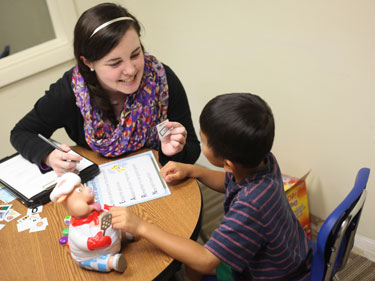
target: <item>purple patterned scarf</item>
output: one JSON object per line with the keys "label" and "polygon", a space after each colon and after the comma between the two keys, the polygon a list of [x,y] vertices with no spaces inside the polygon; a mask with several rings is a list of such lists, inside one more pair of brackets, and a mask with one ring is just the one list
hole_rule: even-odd
{"label": "purple patterned scarf", "polygon": [[84,80],[78,70],[77,65],[74,69],[72,79],[72,85],[76,98],[76,103],[79,108],[84,119],[84,131],[86,141],[92,150],[96,151],[107,157],[115,157],[131,151],[135,151],[143,147],[157,149],[159,141],[156,125],[167,118],[168,101],[169,95],[166,73],[162,64],[154,57],[145,52],[144,56],[145,58],[144,72],[138,91],[128,96],[121,113],[119,121],[117,125],[110,124],[102,119],[100,111],[96,106],[92,106],[90,102],[90,97]]}

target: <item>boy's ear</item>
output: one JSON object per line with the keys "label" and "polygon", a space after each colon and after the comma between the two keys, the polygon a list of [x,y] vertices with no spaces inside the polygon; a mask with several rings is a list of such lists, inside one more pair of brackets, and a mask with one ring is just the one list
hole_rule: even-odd
{"label": "boy's ear", "polygon": [[235,167],[232,161],[225,159],[224,162],[224,169],[225,171],[230,173],[234,173],[235,169]]}

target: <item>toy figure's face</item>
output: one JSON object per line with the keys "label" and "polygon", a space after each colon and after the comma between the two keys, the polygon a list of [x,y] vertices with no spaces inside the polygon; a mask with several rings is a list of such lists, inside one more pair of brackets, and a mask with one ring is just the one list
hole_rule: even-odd
{"label": "toy figure's face", "polygon": [[95,210],[94,204],[94,192],[90,187],[86,187],[81,184],[75,186],[73,190],[63,202],[64,206],[70,215],[77,218],[84,218],[88,216],[91,212]]}

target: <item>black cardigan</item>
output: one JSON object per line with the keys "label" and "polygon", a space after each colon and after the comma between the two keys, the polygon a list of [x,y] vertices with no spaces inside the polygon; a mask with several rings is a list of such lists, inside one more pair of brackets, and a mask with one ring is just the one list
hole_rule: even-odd
{"label": "black cardigan", "polygon": [[[69,137],[78,145],[90,149],[85,139],[84,132],[84,121],[79,108],[76,105],[76,99],[71,85],[73,69],[70,69],[55,83],[51,85],[49,90],[35,104],[33,109],[20,120],[11,131],[10,140],[15,149],[25,158],[36,164],[40,165],[45,157],[54,149],[37,137],[38,132],[48,138],[59,128],[64,128]],[[163,154],[159,144],[159,161],[163,166],[170,160],[188,163],[194,163],[198,158],[200,154],[200,144],[194,129],[187,97],[184,89],[180,81],[176,75],[168,66],[164,65],[166,71],[169,90],[169,100],[167,114],[169,120],[181,123],[187,129],[187,138],[183,151],[169,158]]]}

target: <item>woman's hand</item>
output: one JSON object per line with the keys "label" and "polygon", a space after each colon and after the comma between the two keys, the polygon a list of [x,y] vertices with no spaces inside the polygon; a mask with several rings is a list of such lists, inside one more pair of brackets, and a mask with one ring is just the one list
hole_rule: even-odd
{"label": "woman's hand", "polygon": [[161,139],[161,148],[164,155],[168,156],[172,156],[182,151],[186,142],[187,132],[184,126],[181,124],[177,122],[172,122],[168,121],[163,125],[170,130],[170,134],[169,134]]}
{"label": "woman's hand", "polygon": [[56,173],[59,176],[67,172],[73,172],[76,170],[76,166],[77,162],[82,161],[82,156],[69,153],[67,153],[71,150],[69,146],[63,144],[59,147],[66,152],[63,152],[57,149],[54,150],[45,158],[44,163],[48,166],[52,168]]}
{"label": "woman's hand", "polygon": [[188,177],[189,177],[189,167],[191,167],[191,165],[177,162],[169,161],[165,166],[160,169],[160,173],[166,182],[171,182],[184,179]]}

